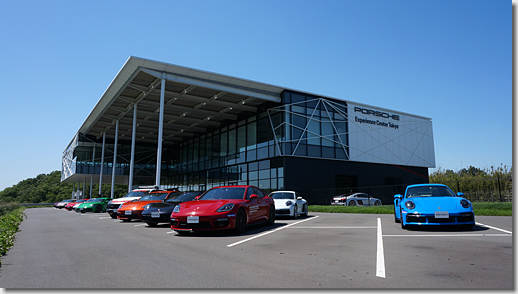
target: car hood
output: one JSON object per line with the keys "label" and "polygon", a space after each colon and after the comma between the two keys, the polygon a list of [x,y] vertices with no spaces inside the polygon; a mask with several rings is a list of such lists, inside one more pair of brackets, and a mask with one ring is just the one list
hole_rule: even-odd
{"label": "car hood", "polygon": [[441,210],[448,211],[461,209],[460,200],[463,198],[455,197],[413,197],[407,199],[414,202],[416,206],[416,209],[429,210]]}
{"label": "car hood", "polygon": [[124,203],[122,207],[118,209],[126,210],[130,210],[141,209],[146,205],[150,203],[162,202],[159,200],[151,200],[149,201],[136,201],[128,202]]}
{"label": "car hood", "polygon": [[291,205],[286,205],[287,200],[288,201],[291,201],[293,206],[293,203],[296,203],[296,200],[290,199],[273,199],[275,204],[275,206],[276,208],[281,207],[289,206]]}
{"label": "car hood", "polygon": [[226,204],[232,203],[236,203],[241,202],[238,200],[200,200],[196,201],[190,201],[182,203],[181,206],[180,214],[196,215],[211,214],[215,212],[218,209]]}
{"label": "car hood", "polygon": [[141,198],[141,196],[137,197],[125,197],[114,199],[111,200],[111,203],[114,204],[120,204],[135,200],[137,200]]}

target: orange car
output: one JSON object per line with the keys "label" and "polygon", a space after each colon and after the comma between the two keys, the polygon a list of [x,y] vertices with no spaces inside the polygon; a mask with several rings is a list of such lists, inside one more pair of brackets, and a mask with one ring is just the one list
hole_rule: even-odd
{"label": "orange car", "polygon": [[122,220],[123,222],[127,222],[133,219],[137,219],[141,220],[141,215],[144,209],[147,204],[157,202],[161,202],[166,200],[172,197],[176,194],[182,192],[176,191],[153,191],[142,196],[139,200],[135,201],[131,201],[124,203],[118,208],[117,213],[117,218]]}

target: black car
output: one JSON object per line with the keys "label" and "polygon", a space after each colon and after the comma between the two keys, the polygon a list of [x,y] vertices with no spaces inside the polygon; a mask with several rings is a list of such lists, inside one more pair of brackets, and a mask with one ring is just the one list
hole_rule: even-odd
{"label": "black car", "polygon": [[195,197],[199,196],[204,192],[184,192],[176,197],[166,200],[162,202],[151,203],[145,206],[144,205],[144,210],[141,215],[142,221],[147,223],[148,226],[155,226],[159,223],[169,223],[171,214],[175,206],[183,202],[190,201],[194,200]]}

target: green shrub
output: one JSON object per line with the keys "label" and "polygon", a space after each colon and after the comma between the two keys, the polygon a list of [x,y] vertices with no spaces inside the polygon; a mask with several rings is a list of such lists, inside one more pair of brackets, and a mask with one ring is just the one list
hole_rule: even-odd
{"label": "green shrub", "polygon": [[[0,256],[5,255],[10,248],[14,245],[15,235],[19,230],[18,228],[23,219],[24,213],[24,208],[17,206],[18,207],[8,212],[4,212],[4,214],[0,216]],[[1,258],[0,260],[0,267],[1,265]]]}

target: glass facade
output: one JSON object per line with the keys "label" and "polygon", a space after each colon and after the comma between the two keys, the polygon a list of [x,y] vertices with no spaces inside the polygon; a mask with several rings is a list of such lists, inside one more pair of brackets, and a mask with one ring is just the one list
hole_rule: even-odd
{"label": "glass facade", "polygon": [[[284,176],[283,156],[322,158],[341,160],[348,160],[347,113],[347,105],[343,100],[339,102],[291,91],[284,91],[281,96],[282,104],[268,109],[253,116],[230,123],[218,129],[194,137],[177,145],[164,148],[162,159],[161,183],[163,187],[173,187],[183,190],[206,190],[216,186],[227,185],[254,185],[267,192],[285,189]],[[76,169],[71,173],[88,174],[100,174],[101,148],[99,143],[79,134],[77,144],[73,150],[73,165]],[[134,178],[149,178],[151,185],[154,179],[156,162],[156,146],[137,146],[135,155]],[[131,147],[131,142],[119,142],[116,175],[129,175]],[[113,155],[114,144],[106,144],[103,174],[108,175],[112,173]]]}

